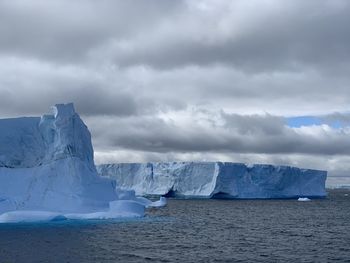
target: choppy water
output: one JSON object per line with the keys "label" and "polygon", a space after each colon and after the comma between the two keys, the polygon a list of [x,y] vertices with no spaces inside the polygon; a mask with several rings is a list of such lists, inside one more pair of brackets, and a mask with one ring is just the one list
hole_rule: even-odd
{"label": "choppy water", "polygon": [[331,191],[327,199],[308,202],[298,202],[294,200],[239,200],[170,200],[166,208],[149,211],[147,218],[125,222],[78,222],[69,224],[60,222],[41,225],[15,225],[0,226],[0,262],[334,262],[350,262],[350,191]]}

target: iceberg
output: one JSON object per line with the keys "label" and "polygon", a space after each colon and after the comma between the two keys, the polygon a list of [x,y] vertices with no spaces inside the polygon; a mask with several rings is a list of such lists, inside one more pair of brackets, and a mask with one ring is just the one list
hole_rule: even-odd
{"label": "iceberg", "polygon": [[143,216],[145,207],[154,204],[150,201],[145,205],[146,201],[140,202],[133,192],[124,191],[128,198],[120,198],[115,181],[108,178],[101,178],[97,173],[94,161],[90,132],[76,112],[72,103],[54,105],[52,114],[39,117],[29,117],[5,119],[0,119],[0,222],[21,222],[46,221],[62,219],[100,219],[107,218]]}
{"label": "iceberg", "polygon": [[316,198],[321,198],[326,196],[325,183],[327,175],[326,171],[306,169],[302,169],[288,166],[277,166],[261,164],[248,165],[241,163],[219,162],[167,162],[163,163],[123,163],[98,165],[97,170],[101,177],[115,179],[119,187],[128,190],[134,190],[137,195],[157,195],[169,197],[190,198],[213,198],[236,199],[250,199],[297,198],[301,197]]}

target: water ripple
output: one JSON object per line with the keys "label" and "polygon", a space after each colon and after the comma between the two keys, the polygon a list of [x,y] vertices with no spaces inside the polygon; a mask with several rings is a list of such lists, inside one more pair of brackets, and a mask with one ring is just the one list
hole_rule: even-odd
{"label": "water ripple", "polygon": [[349,262],[350,256],[350,220],[350,199],[339,191],[332,191],[326,200],[315,200],[305,203],[292,200],[188,200],[170,200],[166,208],[148,211],[147,216],[143,219],[73,222],[59,222],[37,225],[16,225],[0,227],[0,262],[195,262]]}

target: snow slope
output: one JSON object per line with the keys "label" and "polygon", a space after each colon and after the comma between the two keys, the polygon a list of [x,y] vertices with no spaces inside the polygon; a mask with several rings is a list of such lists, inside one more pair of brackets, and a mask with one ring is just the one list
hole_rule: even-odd
{"label": "snow slope", "polygon": [[99,177],[94,164],[90,132],[74,109],[73,104],[59,104],[53,107],[53,114],[40,117],[6,119],[0,120],[0,215],[0,222],[14,222],[44,220],[53,220],[59,218],[109,218],[125,216],[142,216],[146,205],[138,201],[133,192],[128,193],[128,199],[119,197],[120,192],[116,191],[116,185],[114,180]]}
{"label": "snow slope", "polygon": [[111,178],[116,179],[118,186],[125,189],[132,189],[139,195],[158,195],[195,198],[232,198],[255,199],[312,197],[322,197],[326,196],[325,187],[325,181],[327,176],[327,172],[318,170],[302,169],[286,166],[260,165],[258,164],[250,166],[240,163],[206,162],[172,162],[170,163],[126,163],[98,165],[97,169],[100,175],[105,178]]}

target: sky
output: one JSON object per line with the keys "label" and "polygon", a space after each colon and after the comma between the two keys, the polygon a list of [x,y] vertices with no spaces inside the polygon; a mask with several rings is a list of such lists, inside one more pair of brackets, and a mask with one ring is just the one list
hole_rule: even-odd
{"label": "sky", "polygon": [[73,0],[1,0],[0,5],[0,117],[33,116],[45,114],[52,104],[72,102],[92,133],[96,163],[162,161],[227,161],[253,163],[267,163],[329,170],[328,185],[350,184],[350,4],[348,0],[175,0]]}

